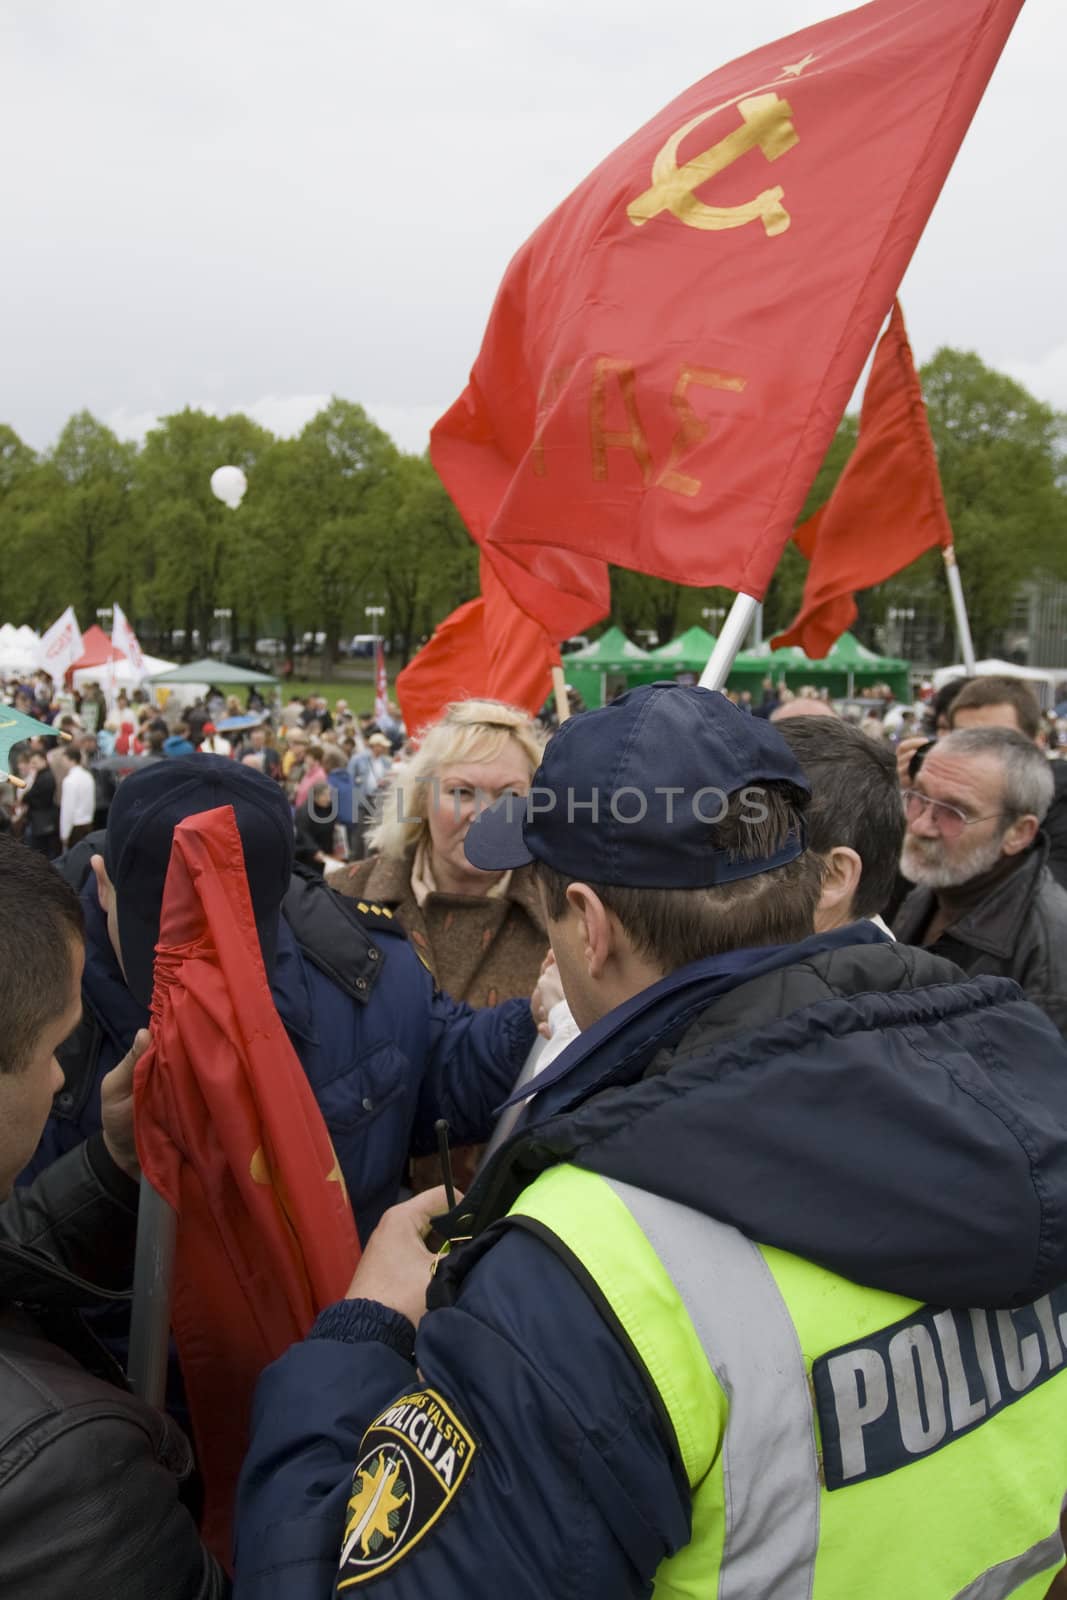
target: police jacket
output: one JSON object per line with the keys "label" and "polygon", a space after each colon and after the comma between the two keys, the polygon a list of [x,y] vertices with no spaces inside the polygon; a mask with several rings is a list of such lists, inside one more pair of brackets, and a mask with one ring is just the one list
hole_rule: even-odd
{"label": "police jacket", "polygon": [[[394,918],[382,909],[339,897],[315,875],[296,874],[285,902],[272,985],[275,1003],[311,1084],[336,1150],[362,1237],[367,1237],[383,1211],[395,1201],[409,1154],[424,1154],[435,1148],[434,1121],[447,1118],[454,1142],[479,1141],[488,1135],[494,1111],[508,1095],[537,1032],[526,1000],[515,1000],[478,1013],[440,993]],[[21,1178],[28,1179],[100,1127],[100,1080],[124,1055],[148,1016],[125,987],[90,876],[81,895],[87,926],[82,1025],[58,1054],[67,1080],[56,1098],[39,1150]]]}
{"label": "police jacket", "polygon": [[[473,1218],[454,1231],[475,1236],[438,1270],[416,1339],[405,1318],[365,1300],[327,1308],[308,1337],[267,1370],[260,1382],[237,1516],[236,1593],[247,1600],[327,1600],[340,1573],[339,1595],[372,1578],[379,1600],[506,1594],[512,1599],[647,1596],[660,1563],[690,1540],[690,1494],[645,1377],[590,1281],[534,1226],[517,1226],[504,1214],[538,1174],[564,1161],[677,1202],[858,1283],[943,1307],[1025,1304],[1067,1276],[1067,1050],[1045,1016],[1004,979],[965,980],[955,967],[925,952],[889,943],[871,925],[855,925],[787,949],[746,952],[686,967],[602,1019],[555,1062],[527,1120],[497,1154],[460,1209]],[[395,1434],[408,1427],[436,1464],[416,1486],[396,1483]]]}
{"label": "police jacket", "polygon": [[86,1331],[77,1310],[93,1300],[127,1300],[136,1222],[137,1188],[111,1162],[98,1135],[0,1206],[0,1539],[3,1593],[19,1600],[53,1600],[60,1594],[92,1600],[215,1600],[229,1591],[227,1581],[200,1543],[193,1516],[185,1504],[194,1478],[191,1447],[174,1424],[127,1392],[121,1374]]}
{"label": "police jacket", "polygon": [[[1049,1015],[1063,1034],[1067,1037],[1067,891],[1056,882],[1049,867],[1050,841],[1044,829],[1016,871],[993,888],[987,898],[953,923],[927,948],[955,963],[970,975],[1001,975],[1015,979],[1029,997]],[[906,943],[919,942],[935,907],[935,892],[919,885],[910,892],[893,920],[895,938]]]}

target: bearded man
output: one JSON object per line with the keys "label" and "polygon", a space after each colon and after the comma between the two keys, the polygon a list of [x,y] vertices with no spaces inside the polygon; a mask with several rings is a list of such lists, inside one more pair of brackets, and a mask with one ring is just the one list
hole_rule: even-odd
{"label": "bearded man", "polygon": [[1053,799],[1054,785],[1048,757],[1024,735],[1002,727],[980,727],[953,732],[933,746],[904,796],[907,829],[901,861],[901,872],[916,886],[903,903],[892,926],[899,941],[921,945],[953,961],[971,976],[985,974],[1013,977],[1067,1037],[1067,892],[1056,883],[1047,865],[1049,845],[1041,826]]}

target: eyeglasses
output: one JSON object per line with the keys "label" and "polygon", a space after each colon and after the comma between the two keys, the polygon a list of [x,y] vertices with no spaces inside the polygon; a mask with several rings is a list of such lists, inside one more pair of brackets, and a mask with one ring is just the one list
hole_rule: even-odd
{"label": "eyeglasses", "polygon": [[908,822],[914,822],[929,808],[932,821],[943,838],[952,839],[959,837],[964,828],[986,820],[992,820],[1003,813],[994,813],[979,817],[970,817],[958,807],[932,798],[918,791],[909,789],[902,792],[905,815]]}

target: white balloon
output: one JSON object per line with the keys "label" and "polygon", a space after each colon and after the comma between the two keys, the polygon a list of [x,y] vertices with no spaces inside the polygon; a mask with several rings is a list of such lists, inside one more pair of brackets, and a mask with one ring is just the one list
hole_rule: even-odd
{"label": "white balloon", "polygon": [[231,509],[236,510],[240,504],[247,488],[247,478],[240,468],[230,465],[224,465],[214,470],[210,481],[212,492]]}

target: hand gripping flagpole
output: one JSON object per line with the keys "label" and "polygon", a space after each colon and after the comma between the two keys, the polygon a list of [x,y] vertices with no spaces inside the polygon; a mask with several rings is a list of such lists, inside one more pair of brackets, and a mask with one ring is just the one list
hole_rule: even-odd
{"label": "hand gripping flagpole", "polygon": [[722,690],[735,660],[760,606],[759,599],[739,592],[735,597],[712,652],[700,678],[700,687]]}
{"label": "hand gripping flagpole", "polygon": [[128,1368],[128,1378],[133,1392],[141,1399],[158,1408],[163,1407],[166,1391],[173,1277],[176,1243],[177,1213],[142,1174],[140,1186]]}
{"label": "hand gripping flagpole", "polygon": [[972,677],[976,671],[975,654],[961,578],[953,543],[942,546],[942,553],[954,614],[957,634],[965,670]]}

